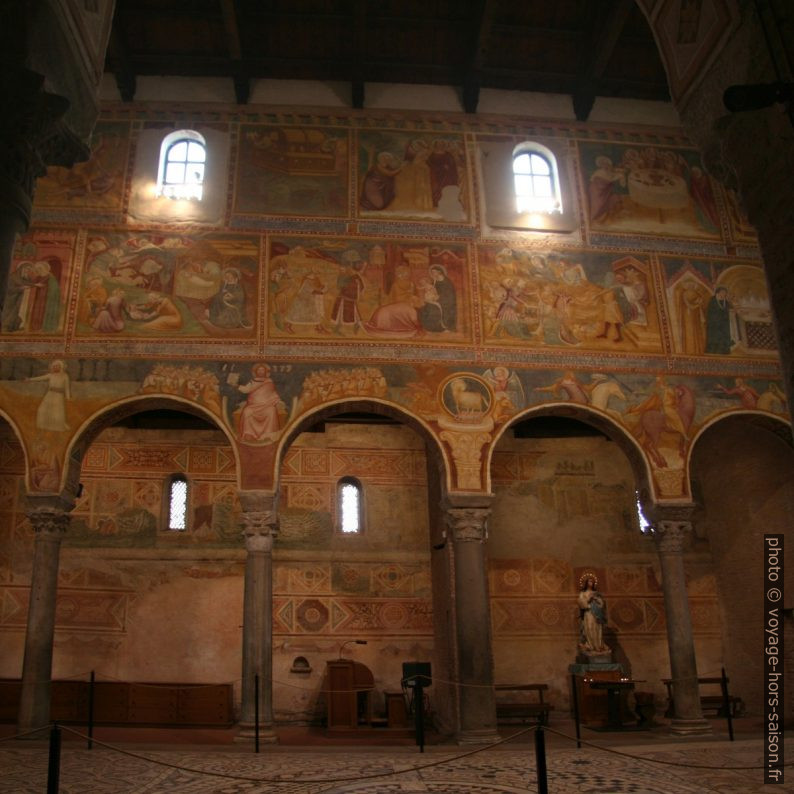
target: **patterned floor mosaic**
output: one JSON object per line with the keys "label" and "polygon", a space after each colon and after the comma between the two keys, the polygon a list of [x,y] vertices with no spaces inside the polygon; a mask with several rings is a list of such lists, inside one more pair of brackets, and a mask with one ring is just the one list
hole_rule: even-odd
{"label": "patterned floor mosaic", "polygon": [[[430,748],[422,755],[413,748],[378,749],[338,748],[326,751],[265,748],[258,756],[240,748],[199,752],[194,749],[139,750],[124,746],[124,752],[99,746],[90,751],[65,741],[61,757],[60,790],[63,794],[158,794],[163,791],[184,794],[256,794],[263,791],[286,794],[510,794],[537,791],[533,746],[489,748],[463,757],[465,751],[451,746]],[[763,753],[759,741],[737,741],[619,748],[622,755],[586,747],[579,750],[550,749],[547,757],[549,794],[699,794],[706,792],[745,794],[771,790],[762,785],[762,770],[726,768],[761,766]],[[47,746],[26,746],[15,741],[0,743],[0,793],[37,794],[47,789]],[[794,786],[784,785],[770,789],[777,792],[794,791]],[[677,764],[706,765],[711,769],[688,768]],[[655,764],[648,759],[663,760],[677,765]],[[794,768],[785,771],[794,781]],[[794,743],[787,754],[794,757]]]}

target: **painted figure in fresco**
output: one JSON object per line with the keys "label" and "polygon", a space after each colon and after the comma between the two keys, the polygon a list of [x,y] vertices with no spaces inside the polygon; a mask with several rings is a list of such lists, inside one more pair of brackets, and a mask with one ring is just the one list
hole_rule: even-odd
{"label": "painted figure in fresco", "polygon": [[142,330],[176,330],[182,327],[183,319],[179,310],[170,298],[160,293],[149,292],[145,303],[140,303],[130,308],[129,314],[132,319],[145,321],[138,327]]}
{"label": "painted figure in fresco", "polygon": [[786,412],[786,398],[781,388],[775,382],[770,382],[766,390],[758,397],[757,409],[777,414],[782,414]]}
{"label": "painted figure in fresco", "polygon": [[586,653],[607,653],[611,650],[603,643],[603,627],[606,623],[606,610],[604,597],[597,589],[597,579],[593,573],[586,573],[580,579],[580,592],[577,600],[580,614],[580,630],[579,649]]}
{"label": "painted figure in fresco", "polygon": [[270,367],[261,362],[252,368],[252,380],[246,384],[237,385],[238,373],[230,373],[226,381],[236,387],[240,393],[247,395],[245,403],[237,414],[237,434],[242,441],[262,441],[282,428],[282,414],[286,411],[270,375]]}
{"label": "painted figure in fresco", "polygon": [[2,308],[2,330],[9,332],[20,331],[23,326],[23,308],[27,294],[33,287],[36,281],[34,262],[30,261],[22,261],[9,276],[5,301]]}
{"label": "painted figure in fresco", "polygon": [[66,420],[66,402],[71,399],[69,375],[62,360],[54,360],[49,365],[48,372],[42,375],[26,378],[27,381],[45,381],[47,385],[47,390],[38,407],[36,415],[36,427],[41,430],[59,432],[69,431],[69,426]]}
{"label": "painted figure in fresco", "polygon": [[352,249],[341,255],[344,267],[337,280],[337,287],[338,293],[332,308],[331,319],[334,323],[337,332],[344,326],[353,326],[354,330],[358,330],[361,326],[361,318],[358,306],[358,301],[366,286],[363,276],[366,265],[356,250]]}
{"label": "painted figure in fresco", "polygon": [[493,390],[494,394],[494,421],[498,422],[514,414],[525,406],[524,390],[519,377],[515,372],[510,372],[505,366],[497,366],[492,369],[485,370],[483,377]]}
{"label": "painted figure in fresco", "polygon": [[629,307],[629,315],[626,321],[642,326],[647,326],[648,322],[647,311],[650,301],[648,287],[645,275],[632,265],[615,271],[615,279]]}
{"label": "painted figure in fresco", "polygon": [[331,333],[324,325],[325,308],[324,297],[327,288],[315,270],[311,269],[302,277],[297,291],[290,304],[283,322],[283,329],[290,333],[294,333],[293,324],[302,325],[311,325],[316,332],[323,334]]}
{"label": "painted figure in fresco", "polygon": [[57,492],[60,487],[60,464],[57,455],[46,441],[38,440],[33,443],[31,458],[31,481],[32,489],[36,491],[46,491]]}
{"label": "painted figure in fresco", "polygon": [[706,312],[706,343],[705,352],[713,354],[729,354],[735,341],[732,336],[733,307],[728,294],[728,289],[724,286],[718,286],[708,304]]}
{"label": "painted figure in fresco", "polygon": [[706,349],[706,315],[704,305],[704,297],[702,291],[694,280],[688,278],[682,286],[678,294],[677,309],[679,323],[682,352],[698,355],[704,353]]}
{"label": "painted figure in fresco", "polygon": [[211,300],[208,311],[208,316],[211,323],[220,328],[240,328],[247,327],[245,311],[245,292],[240,282],[240,271],[236,268],[226,268],[222,274],[222,282],[220,288]]}
{"label": "painted figure in fresco", "polygon": [[588,404],[589,400],[583,384],[579,380],[573,371],[566,371],[563,376],[553,383],[547,386],[539,387],[535,387],[534,391],[549,392],[554,394],[558,399],[581,404]]}
{"label": "painted figure in fresco", "polygon": [[83,323],[89,325],[93,324],[108,298],[108,293],[101,278],[97,276],[93,276],[87,279],[87,285],[80,299],[80,306],[78,312],[78,319]]}
{"label": "painted figure in fresco", "polygon": [[383,151],[378,154],[375,163],[367,172],[364,178],[359,203],[363,210],[383,210],[389,208],[396,195],[395,179],[401,168],[400,164],[391,152]]}
{"label": "painted figure in fresco", "polygon": [[125,326],[125,316],[128,311],[124,290],[119,287],[114,289],[97,315],[92,325],[93,329],[102,332],[119,332],[123,330]]}
{"label": "painted figure in fresco", "polygon": [[274,322],[277,328],[283,330],[283,319],[288,307],[288,297],[291,284],[291,277],[288,271],[285,257],[277,257],[278,261],[274,259],[269,281],[269,292],[272,302],[272,312]]}
{"label": "painted figure in fresco", "polygon": [[667,462],[659,449],[662,433],[668,433],[678,437],[678,452],[681,457],[685,455],[687,438],[695,413],[695,398],[691,389],[683,385],[672,386],[668,384],[665,377],[659,375],[655,380],[653,389],[647,398],[640,403],[628,409],[625,414],[638,414],[639,422],[636,431],[639,442],[648,453],[653,463],[659,468],[667,468]]}
{"label": "painted figure in fresco", "polygon": [[459,187],[459,175],[455,156],[450,150],[450,143],[443,139],[436,139],[433,144],[433,148],[427,159],[429,168],[432,194],[432,204],[437,207],[442,200],[444,187]]}
{"label": "painted figure in fresco", "polygon": [[614,397],[619,400],[625,401],[627,399],[625,394],[616,380],[603,373],[594,373],[591,377],[591,382],[582,386],[588,395],[590,404],[594,407],[604,411],[608,411],[610,399]]}
{"label": "painted figure in fresco", "polygon": [[431,170],[428,164],[428,160],[431,150],[427,142],[422,139],[411,140],[406,147],[403,162],[399,170],[394,177],[394,197],[388,206],[389,210],[416,211],[432,211],[434,206],[433,195],[431,191]]}
{"label": "painted figure in fresco", "polygon": [[595,158],[596,169],[591,175],[589,184],[590,216],[590,221],[603,222],[607,221],[620,210],[622,198],[615,190],[615,184],[626,187],[626,172],[624,168],[616,168],[609,157],[602,155]]}
{"label": "painted figure in fresco", "polygon": [[700,168],[693,165],[690,170],[690,193],[700,217],[701,223],[706,227],[710,226],[718,230],[721,226],[720,217],[709,176]]}
{"label": "painted figure in fresco", "polygon": [[744,378],[736,377],[734,383],[734,387],[727,388],[721,384],[717,384],[717,389],[727,395],[734,395],[738,397],[743,408],[750,410],[755,410],[758,406],[758,402],[761,395],[751,386],[745,382]]}
{"label": "painted figure in fresco", "polygon": [[59,324],[61,305],[61,291],[59,281],[53,272],[55,268],[60,273],[60,262],[55,256],[48,259],[35,262],[33,269],[34,282],[28,294],[29,298],[28,317],[28,330],[32,331],[51,332],[57,331]]}
{"label": "painted figure in fresco", "polygon": [[446,268],[439,264],[432,264],[428,270],[429,276],[432,280],[434,290],[437,296],[436,301],[426,300],[419,310],[419,320],[423,328],[428,331],[455,331],[457,326],[457,297],[455,287],[448,277]]}

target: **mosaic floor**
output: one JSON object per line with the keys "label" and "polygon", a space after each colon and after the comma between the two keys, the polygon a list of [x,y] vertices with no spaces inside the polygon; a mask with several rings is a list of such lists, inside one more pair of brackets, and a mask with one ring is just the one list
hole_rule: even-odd
{"label": "mosaic floor", "polygon": [[[178,792],[182,794],[225,794],[271,792],[290,794],[509,794],[537,791],[533,745],[491,747],[474,753],[453,746],[431,747],[422,755],[414,748],[331,748],[323,751],[265,747],[258,756],[239,746],[233,749],[133,749],[132,744],[115,749],[96,747],[90,751],[74,742],[64,742],[60,770],[61,794],[93,794]],[[744,739],[731,744],[724,741],[619,747],[621,755],[592,748],[572,749],[549,749],[547,757],[549,794],[701,794],[708,791],[723,794],[750,794],[763,791],[794,791],[794,785],[763,787],[761,770],[731,770],[726,767],[758,766],[763,762],[760,742]],[[45,744],[31,746],[16,741],[0,743],[0,793],[37,794],[46,790],[48,756]],[[653,763],[648,759],[709,766],[711,770]],[[794,744],[790,745],[788,758],[794,758]],[[789,780],[794,781],[794,768],[789,768]]]}

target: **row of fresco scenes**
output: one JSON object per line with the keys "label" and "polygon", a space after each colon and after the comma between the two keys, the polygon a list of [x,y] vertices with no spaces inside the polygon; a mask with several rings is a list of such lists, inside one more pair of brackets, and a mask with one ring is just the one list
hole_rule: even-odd
{"label": "row of fresco scenes", "polygon": [[[392,130],[352,130],[342,127],[241,124],[235,140],[237,156],[231,214],[233,227],[245,227],[245,218],[266,215],[306,218],[350,218],[472,225],[476,222],[471,192],[474,146],[467,152],[465,133]],[[576,140],[578,171],[576,178],[587,229],[592,233],[634,237],[638,235],[668,239],[757,244],[755,233],[740,209],[734,193],[721,189],[704,171],[698,151],[686,146],[655,143],[647,131],[638,134],[624,129],[614,133],[614,138],[635,135],[637,143]],[[36,205],[39,210],[65,209],[122,213],[128,194],[131,123],[107,120],[97,123],[92,159],[71,169],[53,168],[38,183]],[[500,139],[521,142],[513,128],[510,136]],[[551,125],[542,133],[556,135]],[[500,138],[489,133],[488,141]],[[358,177],[351,174],[353,163]]]}
{"label": "row of fresco scenes", "polygon": [[[263,310],[268,340],[345,341],[424,344],[427,357],[433,359],[432,346],[480,344],[635,354],[678,354],[773,359],[776,355],[776,339],[763,269],[757,262],[655,255],[648,257],[592,250],[544,251],[488,245],[353,239],[208,233],[200,235],[100,230],[74,231],[43,229],[18,239],[0,324],[4,335],[52,336],[113,339],[168,337],[256,341]],[[480,293],[478,323],[473,320],[472,288]]]}

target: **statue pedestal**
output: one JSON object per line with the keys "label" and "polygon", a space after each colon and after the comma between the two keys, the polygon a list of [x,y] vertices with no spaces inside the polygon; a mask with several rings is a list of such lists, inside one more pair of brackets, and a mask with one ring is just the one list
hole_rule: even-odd
{"label": "statue pedestal", "polygon": [[[572,686],[576,688],[576,695],[579,706],[580,723],[586,724],[606,726],[609,720],[608,699],[607,690],[591,688],[590,683],[596,681],[619,681],[626,676],[621,665],[610,661],[601,663],[571,664],[568,669],[572,677]],[[626,701],[627,693],[620,693],[620,719],[625,720],[629,713]]]}

